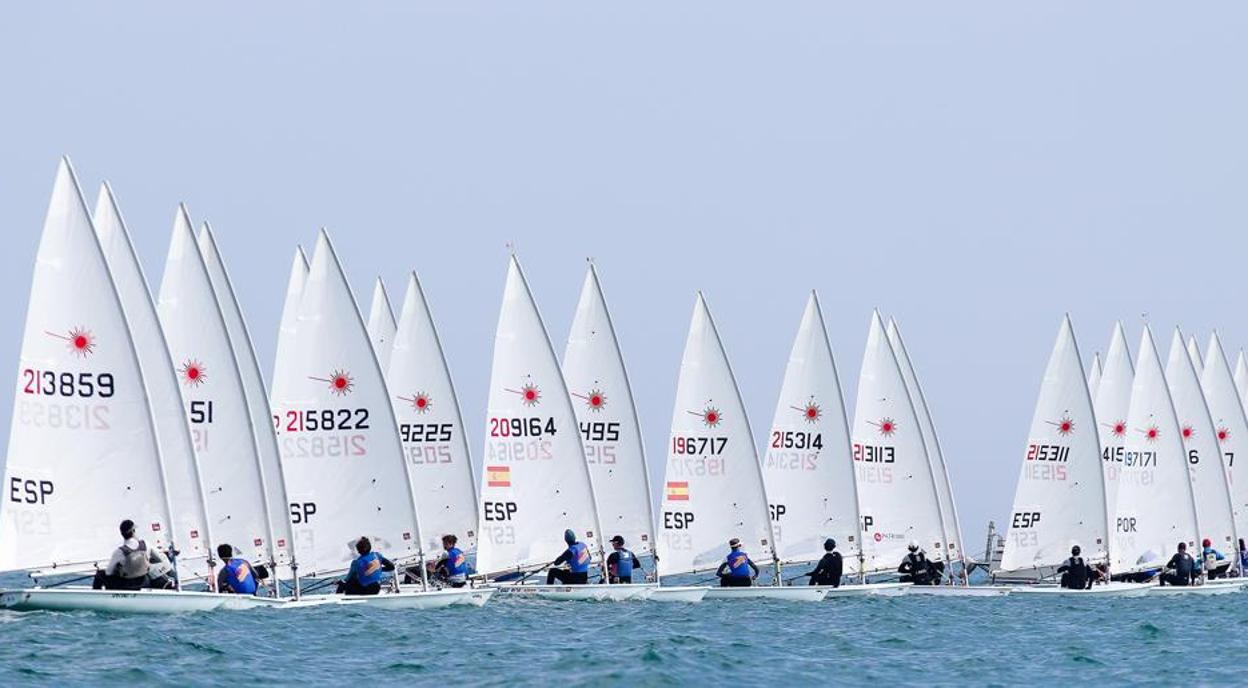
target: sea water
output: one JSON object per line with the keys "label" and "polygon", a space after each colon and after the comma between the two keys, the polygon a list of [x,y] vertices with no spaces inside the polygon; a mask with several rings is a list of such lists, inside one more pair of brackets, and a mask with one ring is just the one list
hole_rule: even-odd
{"label": "sea water", "polygon": [[1248,592],[1220,596],[1157,596],[1134,599],[1019,596],[999,598],[938,598],[925,596],[831,599],[817,604],[735,600],[682,604],[647,602],[553,602],[496,595],[486,607],[420,611],[385,611],[357,605],[144,617],[88,613],[0,613],[0,685],[217,684],[240,682],[250,685],[334,684],[547,685],[748,685],[760,682],[784,684],[998,685],[1163,683],[1172,685],[1235,684],[1248,672]]}

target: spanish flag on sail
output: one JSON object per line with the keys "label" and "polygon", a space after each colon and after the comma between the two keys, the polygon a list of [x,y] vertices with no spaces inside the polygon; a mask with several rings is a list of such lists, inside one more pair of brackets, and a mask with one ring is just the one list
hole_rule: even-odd
{"label": "spanish flag on sail", "polygon": [[689,501],[689,483],[686,481],[668,481],[666,484],[666,498],[670,501]]}
{"label": "spanish flag on sail", "polygon": [[511,487],[511,474],[509,466],[486,466],[487,478],[487,487]]}

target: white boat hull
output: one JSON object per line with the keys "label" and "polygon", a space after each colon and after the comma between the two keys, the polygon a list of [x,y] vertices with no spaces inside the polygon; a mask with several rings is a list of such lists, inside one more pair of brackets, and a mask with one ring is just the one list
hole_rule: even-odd
{"label": "white boat hull", "polygon": [[842,585],[838,587],[822,586],[815,586],[816,589],[824,590],[827,598],[859,597],[864,596],[883,596],[894,597],[909,594],[910,584],[894,583],[873,583],[871,584],[856,584]]}
{"label": "white boat hull", "polygon": [[939,586],[909,586],[908,595],[921,595],[945,597],[999,597],[1008,595],[1015,589],[1011,586],[983,585],[964,586],[956,585],[943,585]]}
{"label": "white boat hull", "polygon": [[816,602],[821,601],[827,596],[827,589],[819,586],[752,586],[750,587],[714,587],[708,588],[704,599],[711,600],[744,599],[771,599],[798,602]]}
{"label": "white boat hull", "polygon": [[509,585],[503,584],[493,588],[509,595],[529,596],[547,600],[568,601],[623,601],[647,599],[658,587],[652,584],[613,584],[555,585]]}
{"label": "white boat hull", "polygon": [[1108,596],[1137,597],[1148,595],[1150,590],[1156,586],[1145,584],[1116,582],[1103,585],[1096,585],[1087,590],[1074,590],[1051,585],[1015,586],[1011,594],[1016,595],[1022,594],[1053,595],[1060,595],[1076,597],[1093,596]]}
{"label": "white boat hull", "polygon": [[327,604],[332,603],[353,605],[358,604],[381,609],[435,609],[456,606],[483,606],[495,592],[491,588],[467,588],[421,591],[418,587],[402,586],[399,592],[383,592],[377,595],[357,596],[335,594],[319,596],[310,596],[303,599],[308,601],[324,598]]}
{"label": "white boat hull", "polygon": [[671,602],[692,603],[701,602],[710,588],[703,586],[677,586],[665,587],[661,586],[653,589],[646,599],[658,602]]}
{"label": "white boat hull", "polygon": [[1245,581],[1224,582],[1216,581],[1210,581],[1203,584],[1194,586],[1149,586],[1151,595],[1213,595],[1232,594],[1242,591]]}
{"label": "white boat hull", "polygon": [[281,599],[205,592],[156,590],[121,591],[117,590],[95,590],[83,587],[0,589],[0,607],[17,611],[87,611],[132,614],[171,614],[221,610],[237,610],[281,606],[286,602]]}

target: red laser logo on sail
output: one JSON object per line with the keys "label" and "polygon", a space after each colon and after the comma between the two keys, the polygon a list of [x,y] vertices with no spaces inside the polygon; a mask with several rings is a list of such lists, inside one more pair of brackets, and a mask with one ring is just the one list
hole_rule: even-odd
{"label": "red laser logo on sail", "polygon": [[1195,432],[1194,428],[1190,425],[1183,425],[1181,432],[1182,436],[1185,442],[1195,437]]}
{"label": "red laser logo on sail", "polygon": [[539,389],[536,385],[530,383],[524,385],[518,390],[505,388],[505,391],[521,396],[523,404],[531,407],[540,404],[541,393]]}
{"label": "red laser logo on sail", "polygon": [[821,407],[817,403],[813,397],[803,406],[791,406],[790,408],[801,413],[806,422],[813,424],[818,422],[821,417],[822,413]]}
{"label": "red laser logo on sail", "polygon": [[1059,421],[1046,421],[1047,423],[1056,427],[1059,434],[1065,436],[1072,434],[1075,426],[1075,424],[1073,420],[1067,416],[1063,416]]}
{"label": "red laser logo on sail", "polygon": [[1160,431],[1156,426],[1152,426],[1141,432],[1143,432],[1147,440],[1150,442],[1156,441],[1160,436]]}
{"label": "red laser logo on sail", "polygon": [[716,427],[722,420],[722,415],[718,409],[712,406],[707,406],[703,411],[688,411],[691,415],[699,416],[706,427]]}
{"label": "red laser logo on sail", "polygon": [[196,387],[202,385],[206,380],[206,372],[202,363],[195,359],[188,359],[179,369],[179,373],[184,385]]}
{"label": "red laser logo on sail", "polygon": [[1217,438],[1219,442],[1223,442],[1229,439],[1230,435],[1229,429],[1224,427],[1220,427],[1217,431]]}
{"label": "red laser logo on sail", "polygon": [[1112,424],[1102,424],[1106,427],[1109,428],[1112,434],[1116,437],[1124,437],[1126,430],[1126,425],[1125,421],[1118,421]]}
{"label": "red laser logo on sail", "polygon": [[327,378],[309,376],[309,379],[328,384],[332,393],[339,396],[345,396],[353,390],[354,386],[354,381],[347,371],[343,370],[336,370]]}
{"label": "red laser logo on sail", "polygon": [[75,355],[84,358],[93,352],[96,344],[96,338],[89,330],[84,327],[80,326],[71,329],[67,334],[62,334],[49,331],[44,331],[48,335],[60,339],[66,342],[69,351]]}
{"label": "red laser logo on sail", "polygon": [[872,425],[876,427],[881,435],[888,437],[891,437],[897,431],[897,423],[891,418],[886,417],[877,422],[867,421]]}
{"label": "red laser logo on sail", "polygon": [[589,409],[596,412],[602,411],[606,403],[606,398],[600,389],[595,388],[585,395],[574,393],[571,395],[584,401]]}
{"label": "red laser logo on sail", "polygon": [[427,394],[423,391],[417,393],[410,397],[398,397],[399,400],[409,403],[415,411],[421,414],[427,413],[431,406],[431,400]]}

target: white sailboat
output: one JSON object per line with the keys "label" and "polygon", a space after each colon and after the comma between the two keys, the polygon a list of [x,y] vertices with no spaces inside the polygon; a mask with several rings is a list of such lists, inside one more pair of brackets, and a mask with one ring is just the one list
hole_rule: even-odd
{"label": "white sailboat", "polygon": [[[957,561],[961,565],[957,577],[965,586],[967,579],[967,569],[959,520],[947,467],[926,399],[895,319],[890,317],[887,330],[889,341],[894,351],[907,386],[908,393],[915,408],[930,462],[941,514],[941,525],[945,544],[944,560],[951,563]],[[950,582],[955,579],[951,571]]]}
{"label": "white sailboat", "polygon": [[[994,578],[1008,580],[1044,579],[1056,576],[1056,568],[1070,556],[1073,545],[1081,546],[1083,559],[1090,565],[1108,563],[1109,530],[1100,447],[1093,408],[1069,316],[1063,318],[1040,388],[1018,480],[1000,570],[993,572]],[[1017,593],[1112,594],[1144,594],[1143,586],[1115,584],[1094,586],[1090,591],[1040,586],[1019,586]]]}
{"label": "white sailboat", "polygon": [[1112,570],[1114,574],[1129,574],[1162,568],[1178,542],[1185,542],[1190,550],[1198,543],[1199,527],[1181,429],[1149,327],[1145,326],[1140,346],[1127,421],[1127,429],[1111,546]]}
{"label": "white sailboat", "polygon": [[[641,429],[629,380],[616,334],[595,267],[590,263],[564,353],[562,369],[573,403],[603,527],[603,537],[621,535],[630,551],[642,557],[655,555],[655,517],[652,505],[650,483]],[[667,586],[651,590],[648,600],[695,602],[705,597],[706,588],[698,586]],[[655,570],[655,584],[661,582]]]}
{"label": "white sailboat", "polygon": [[294,342],[294,335],[298,314],[299,303],[309,270],[308,262],[302,248],[297,246],[295,251],[289,276],[279,323],[270,388],[275,387],[278,380],[288,376],[284,366],[291,358],[291,348]]}
{"label": "white sailboat", "polygon": [[1248,535],[1248,475],[1242,458],[1236,479],[1235,457],[1248,456],[1248,423],[1220,340],[1215,332],[1210,337],[1201,383],[1212,419],[1230,489],[1235,537],[1235,545],[1230,548],[1231,554],[1238,550],[1238,538]]}
{"label": "white sailboat", "polygon": [[1115,324],[1105,358],[1101,379],[1092,400],[1101,447],[1101,455],[1105,476],[1106,505],[1108,510],[1106,517],[1112,525],[1116,507],[1119,478],[1122,469],[1128,425],[1127,418],[1135,373],[1121,322]]}
{"label": "white sailboat", "polygon": [[1234,373],[1234,380],[1238,394],[1245,404],[1248,404],[1248,359],[1246,359],[1244,351],[1242,349],[1238,352]]}
{"label": "white sailboat", "polygon": [[1089,392],[1093,399],[1095,398],[1103,372],[1101,357],[1099,352],[1096,352],[1090,366],[1088,381],[1088,386]]}
{"label": "white sailboat", "polygon": [[[201,532],[181,533],[166,485],[151,397],[122,300],[67,159],[59,167],[36,260],[24,334],[4,480],[11,497],[0,502],[0,570],[55,571],[55,575],[91,571],[106,561],[119,542],[115,525],[128,518],[136,523],[137,535],[155,549],[192,548],[192,540],[208,539]],[[200,592],[91,590],[83,587],[0,589],[0,607],[18,610],[88,610],[136,613],[168,613],[257,606],[276,602],[261,598]],[[178,506],[196,509],[194,502]]]}
{"label": "white sailboat", "polygon": [[[861,530],[848,426],[839,377],[816,293],[811,291],[792,346],[771,428],[766,438],[763,472],[770,507],[778,557],[782,564],[808,564],[824,556],[824,539],[833,538],[842,556],[845,576],[857,577],[862,568]],[[830,597],[870,594],[903,594],[908,587],[897,583],[859,584],[825,587]]]}
{"label": "white sailboat", "polygon": [[387,380],[420,516],[426,539],[424,546],[426,552],[437,553],[442,550],[441,537],[446,534],[456,534],[457,546],[468,555],[476,554],[478,501],[466,430],[450,373],[429,307],[417,276],[413,273],[410,277],[395,336]]}
{"label": "white sailboat", "polygon": [[215,543],[231,544],[240,555],[255,562],[276,562],[256,439],[238,365],[223,316],[184,207],[178,207],[158,297],[158,314],[177,375],[204,490],[204,501]]}
{"label": "white sailboat", "polygon": [[729,362],[701,292],[696,299],[678,381],[668,451],[658,539],[659,572],[664,576],[717,570],[729,551],[728,540],[739,537],[745,552],[757,555],[760,567],[775,562],[775,586],[711,588],[706,599],[763,597],[801,601],[819,601],[827,594],[823,588],[808,586],[783,586],[761,468],[748,419]]}
{"label": "white sailboat", "polygon": [[383,371],[388,371],[397,325],[389,297],[382,280],[378,277],[375,283],[367,324],[367,330],[376,355]]}
{"label": "white sailboat", "polygon": [[945,545],[940,508],[933,474],[917,413],[908,393],[906,382],[877,311],[873,312],[859,379],[851,440],[864,533],[865,573],[894,572],[906,554],[909,542],[917,541],[933,561],[944,561]]}
{"label": "white sailboat", "polygon": [[500,584],[499,588],[512,593],[536,595],[554,599],[625,599],[645,597],[647,586],[594,584],[576,585],[525,585],[526,579],[544,570],[564,550],[563,531],[571,528],[588,548],[597,566],[604,566],[603,538],[592,484],[571,399],[543,322],[515,255],[510,258],[495,339],[484,444],[477,570],[486,577],[523,573],[516,583]]}
{"label": "white sailboat", "polygon": [[1192,362],[1193,349],[1190,345],[1186,348],[1181,334],[1176,327],[1164,373],[1180,424],[1199,527],[1197,546],[1205,538],[1210,539],[1216,548],[1224,552],[1238,552],[1229,484],[1217,434],[1196,369]]}
{"label": "white sailboat", "polygon": [[299,594],[297,575],[298,567],[294,556],[291,518],[274,426],[270,411],[267,392],[248,328],[226,267],[210,227],[204,223],[198,236],[198,243],[226,329],[239,371],[259,460],[260,490],[263,497],[266,527],[273,557],[272,562],[276,580],[293,578],[295,595]]}
{"label": "white sailboat", "polygon": [[1203,357],[1200,351],[1195,335],[1190,335],[1187,341],[1186,349],[1195,372],[1198,378],[1203,375]]}
{"label": "white sailboat", "polygon": [[[295,546],[302,573],[307,577],[334,576],[347,569],[355,556],[353,545],[362,534],[370,537],[378,551],[400,564],[416,565],[423,579],[425,554],[410,478],[387,388],[362,319],[326,231],[321,231],[301,297],[287,361],[281,363],[272,389],[273,409],[292,516]],[[371,597],[352,598],[362,603],[389,608],[427,608],[458,604],[484,604],[491,591],[465,588],[456,590],[391,592]]]}

